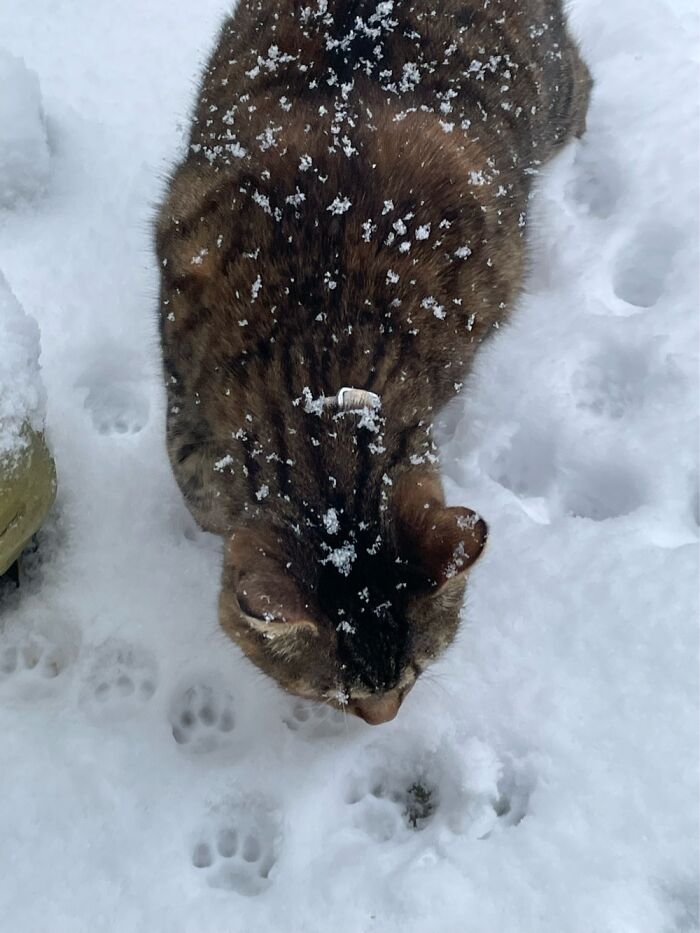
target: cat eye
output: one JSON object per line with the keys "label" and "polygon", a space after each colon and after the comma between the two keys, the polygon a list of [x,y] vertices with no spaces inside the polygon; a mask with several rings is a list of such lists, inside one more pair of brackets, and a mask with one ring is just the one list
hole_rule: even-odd
{"label": "cat eye", "polygon": [[282,618],[271,613],[267,613],[261,616],[246,612],[241,613],[250,624],[260,624],[258,623],[272,624],[278,622],[286,622]]}
{"label": "cat eye", "polygon": [[238,592],[237,599],[242,613],[246,619],[252,622],[257,622],[270,623],[276,621],[285,621],[279,616],[272,612],[266,612],[258,613],[253,610],[246,598],[245,592]]}

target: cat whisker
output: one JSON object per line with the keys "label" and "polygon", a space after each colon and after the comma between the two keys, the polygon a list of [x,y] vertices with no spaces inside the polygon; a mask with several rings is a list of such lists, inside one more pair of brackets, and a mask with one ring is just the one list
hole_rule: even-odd
{"label": "cat whisker", "polygon": [[443,683],[445,675],[441,673],[431,672],[428,673],[424,673],[421,677],[421,681],[425,682],[427,686],[431,689],[435,688],[438,691],[446,698],[452,698],[455,692]]}

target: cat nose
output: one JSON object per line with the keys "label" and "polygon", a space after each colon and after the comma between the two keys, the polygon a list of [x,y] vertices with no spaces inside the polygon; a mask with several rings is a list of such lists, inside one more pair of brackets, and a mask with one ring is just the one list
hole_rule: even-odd
{"label": "cat nose", "polygon": [[368,724],[376,725],[388,722],[395,718],[401,705],[402,698],[398,690],[394,690],[389,693],[376,697],[355,700],[350,702],[350,710]]}

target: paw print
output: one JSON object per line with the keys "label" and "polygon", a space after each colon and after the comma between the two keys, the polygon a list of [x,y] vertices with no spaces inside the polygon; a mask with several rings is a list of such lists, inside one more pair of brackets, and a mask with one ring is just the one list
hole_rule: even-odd
{"label": "paw print", "polygon": [[234,892],[241,895],[250,896],[262,893],[271,883],[270,874],[276,862],[280,836],[279,822],[274,809],[257,800],[245,800],[234,806],[226,805],[213,815],[206,827],[195,836],[191,851],[191,865],[204,876],[209,886]]}
{"label": "paw print", "polygon": [[647,309],[655,306],[664,295],[668,279],[671,272],[677,251],[683,239],[679,231],[670,225],[655,221],[639,229],[636,234],[618,253],[612,281],[615,296],[632,308]]}
{"label": "paw print", "polygon": [[232,696],[227,692],[218,690],[205,684],[195,684],[176,695],[171,708],[170,723],[174,740],[180,745],[195,753],[204,753],[212,751],[228,740],[236,725]]}
{"label": "paw print", "polygon": [[559,495],[561,508],[566,514],[595,521],[603,521],[629,514],[645,504],[646,494],[643,479],[634,468],[618,461],[604,462],[572,462],[562,467],[559,485]]}
{"label": "paw print", "polygon": [[485,464],[487,471],[493,480],[516,495],[523,498],[542,497],[548,494],[555,476],[557,452],[554,432],[545,427],[529,425],[516,431],[505,446],[500,449],[491,462]]}
{"label": "paw print", "polygon": [[674,363],[654,342],[634,346],[631,341],[626,344],[611,343],[601,345],[596,353],[583,361],[572,377],[572,390],[578,408],[588,411],[597,416],[617,420],[634,414],[645,406],[668,402],[672,394],[683,391],[684,385],[683,376]]}
{"label": "paw print", "polygon": [[80,698],[81,705],[92,718],[105,720],[125,718],[138,712],[151,698],[156,690],[158,681],[157,666],[154,657],[147,651],[136,645],[110,638],[97,649],[94,662],[84,683]]}
{"label": "paw print", "polygon": [[34,635],[19,645],[12,645],[4,649],[0,655],[0,676],[8,676],[14,674],[22,674],[26,672],[35,672],[36,676],[48,679],[56,678],[61,671],[63,666],[59,651],[55,645],[51,645],[46,639],[40,636]]}
{"label": "paw print", "polygon": [[326,704],[318,703],[306,700],[296,700],[293,705],[290,714],[284,720],[290,730],[310,739],[331,737],[338,734],[348,727],[346,714]]}
{"label": "paw print", "polygon": [[126,382],[105,386],[93,386],[88,392],[84,405],[90,412],[95,430],[102,435],[136,435],[147,425],[149,414],[149,404],[145,394],[138,385]]}
{"label": "paw print", "polygon": [[368,780],[360,778],[351,782],[346,798],[347,803],[358,808],[357,823],[378,841],[388,841],[405,829],[419,831],[425,828],[434,816],[439,806],[439,789],[421,774],[407,780],[387,774],[375,774]]}
{"label": "paw print", "polygon": [[84,407],[89,412],[95,432],[105,436],[123,436],[139,434],[148,424],[150,415],[149,388],[148,376],[144,369],[143,361],[135,357],[124,348],[114,344],[105,344],[98,352],[93,362],[85,371],[75,385],[76,389],[85,392]]}
{"label": "paw print", "polygon": [[[519,824],[526,814],[534,782],[531,772],[521,764],[502,763],[489,746],[475,739],[470,739],[460,747],[459,754],[447,744],[413,759],[402,754],[399,746],[387,755],[387,749],[382,747],[371,748],[365,771],[354,775],[346,787],[345,799],[351,810],[354,824],[377,842],[400,841],[408,844],[414,833],[426,831],[432,834],[436,827],[447,827],[454,836],[465,836],[477,840],[487,839],[495,832]],[[388,766],[382,759],[393,762]]]}
{"label": "paw print", "polygon": [[37,630],[10,638],[5,644],[0,643],[0,685],[5,693],[13,693],[26,698],[43,695],[48,691],[53,691],[55,682],[64,672],[71,662],[71,653],[67,645],[60,644]]}

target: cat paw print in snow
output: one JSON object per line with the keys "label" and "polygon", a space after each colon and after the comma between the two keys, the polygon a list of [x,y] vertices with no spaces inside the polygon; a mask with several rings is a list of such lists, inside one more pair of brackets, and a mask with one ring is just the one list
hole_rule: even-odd
{"label": "cat paw print in snow", "polygon": [[332,737],[348,729],[350,725],[346,714],[325,704],[304,700],[296,700],[293,705],[291,710],[284,720],[290,730],[308,739]]}
{"label": "cat paw print in snow", "polygon": [[627,313],[652,308],[663,298],[678,250],[683,240],[681,233],[674,227],[656,219],[638,230],[635,236],[622,247],[617,256],[613,273],[612,284],[615,296],[626,305]]}
{"label": "cat paw print in snow", "polygon": [[107,344],[101,347],[94,361],[76,382],[76,389],[85,392],[84,407],[89,412],[94,429],[103,436],[138,435],[149,422],[150,406],[148,390],[149,384],[143,362],[118,345]]}
{"label": "cat paw print in snow", "polygon": [[139,433],[147,423],[149,414],[149,402],[141,391],[139,386],[126,382],[104,386],[95,386],[89,390],[85,400],[85,406],[90,412],[94,427],[100,435],[134,435]]}
{"label": "cat paw print in snow", "polygon": [[157,666],[153,655],[141,647],[116,639],[109,638],[96,651],[94,661],[86,678],[80,696],[80,704],[90,717],[98,720],[121,719],[137,713],[151,698],[158,684]]}
{"label": "cat paw print in snow", "polygon": [[61,644],[38,632],[30,632],[8,638],[0,643],[0,686],[4,693],[13,694],[27,698],[43,695],[56,689],[58,680],[72,660],[70,646]]}
{"label": "cat paw print in snow", "polygon": [[424,829],[434,817],[440,804],[440,791],[432,779],[420,771],[411,777],[383,772],[352,779],[346,793],[346,802],[355,808],[356,823],[378,841],[384,842],[407,830],[419,831]]}
{"label": "cat paw print in snow", "polygon": [[366,750],[364,767],[351,777],[346,787],[345,800],[350,805],[354,824],[378,842],[393,840],[408,842],[415,831],[449,830],[454,836],[466,836],[473,839],[487,839],[497,829],[518,824],[525,816],[533,782],[530,773],[520,766],[504,765],[489,746],[472,738],[457,753],[445,743],[434,751],[411,755],[397,745],[392,749],[377,747]]}
{"label": "cat paw print in snow", "polygon": [[248,896],[259,895],[271,884],[271,873],[277,860],[281,837],[279,818],[275,808],[257,798],[240,800],[235,803],[226,803],[216,810],[198,833],[191,839],[191,864],[202,876],[209,886]]}
{"label": "cat paw print in snow", "polygon": [[206,684],[198,683],[178,692],[172,702],[169,720],[175,742],[186,750],[195,753],[204,753],[213,751],[230,741],[236,725],[233,699],[227,691]]}

